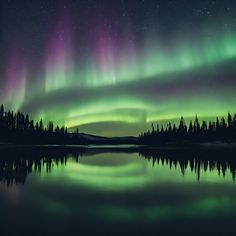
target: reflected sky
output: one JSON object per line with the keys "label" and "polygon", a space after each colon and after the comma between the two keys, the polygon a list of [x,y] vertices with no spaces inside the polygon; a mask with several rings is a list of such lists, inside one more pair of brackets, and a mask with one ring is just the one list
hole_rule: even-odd
{"label": "reflected sky", "polygon": [[[189,222],[186,228],[193,229],[197,219],[211,226],[213,220],[223,219],[223,223],[229,223],[232,216],[236,216],[236,204],[235,200],[236,194],[235,186],[231,172],[227,169],[224,176],[215,169],[204,171],[201,164],[201,177],[199,181],[197,173],[191,170],[190,165],[187,166],[184,172],[179,164],[170,166],[166,161],[153,164],[153,160],[146,159],[136,153],[101,153],[82,157],[77,161],[70,155],[64,165],[52,160],[50,172],[45,160],[41,160],[42,164],[41,168],[29,174],[24,185],[20,184],[7,186],[2,179],[0,183],[0,205],[3,212],[0,216],[1,224],[6,231],[16,230],[21,232],[25,230],[24,221],[28,221],[31,228],[40,223],[42,232],[55,232],[55,221],[60,222],[58,233],[73,233],[78,224],[82,231],[91,234],[95,231],[101,233],[106,231],[114,233],[115,225],[123,225],[116,233],[139,232],[135,225],[139,224],[142,229],[147,227],[151,234],[155,232],[162,232],[163,224],[170,224],[176,230],[181,230],[181,225]],[[16,229],[6,229],[8,221],[14,221]]]}
{"label": "reflected sky", "polygon": [[[174,230],[179,233],[186,228],[193,230],[196,226],[196,221],[209,226],[218,220],[223,219],[222,225],[230,224],[232,216],[236,214],[236,190],[231,171],[227,168],[223,177],[216,168],[204,170],[204,164],[200,163],[201,173],[200,180],[197,171],[191,171],[190,159],[184,171],[180,161],[170,165],[168,159],[156,159],[155,163],[152,159],[146,159],[137,153],[120,153],[102,152],[76,158],[72,155],[67,156],[67,160],[46,160],[46,156],[38,161],[40,168],[36,166],[37,161],[33,164],[32,171],[28,174],[24,184],[17,184],[7,185],[3,177],[0,182],[0,205],[2,213],[0,217],[0,224],[6,232],[26,232],[27,227],[40,227],[38,234],[45,233],[56,233],[60,235],[77,232],[77,226],[83,232],[92,235],[96,232],[128,235],[128,232],[136,233],[143,230],[150,234],[168,232]],[[14,164],[14,175],[20,175],[18,164]],[[15,228],[11,229],[7,228],[8,222],[14,222]],[[23,223],[27,221],[27,226]],[[187,227],[184,222],[188,222]],[[119,229],[115,230],[119,224]],[[172,225],[168,229],[167,225]]]}
{"label": "reflected sky", "polygon": [[[151,185],[157,185],[181,183],[197,183],[197,174],[192,172],[190,168],[187,168],[183,176],[180,165],[171,169],[170,169],[169,165],[156,164],[154,167],[152,161],[148,161],[144,159],[139,158],[136,153],[132,154],[115,154],[105,153],[80,159],[78,164],[71,159],[68,160],[67,165],[53,168],[51,172],[47,173],[44,171],[38,175],[39,181],[55,184],[56,182],[60,183],[65,183],[65,185],[83,186],[83,187],[106,191],[127,191],[145,188]],[[207,172],[202,171],[201,176],[201,183],[232,183],[232,177],[230,171],[227,171],[225,176],[218,176],[218,170],[215,170]]]}

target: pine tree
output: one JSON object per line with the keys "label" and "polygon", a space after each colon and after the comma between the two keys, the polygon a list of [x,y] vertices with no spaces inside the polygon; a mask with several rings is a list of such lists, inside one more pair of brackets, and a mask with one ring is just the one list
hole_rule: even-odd
{"label": "pine tree", "polygon": [[42,119],[40,119],[39,128],[40,131],[43,131],[44,129],[44,127]]}
{"label": "pine tree", "polygon": [[185,122],[183,117],[182,115],[180,121],[178,131],[182,133],[186,131],[186,127]]}
{"label": "pine tree", "polygon": [[194,123],[194,132],[197,133],[200,131],[200,125],[197,115],[196,115]]}
{"label": "pine tree", "polygon": [[192,134],[194,131],[193,123],[194,122],[190,121],[189,126],[188,133]]}
{"label": "pine tree", "polygon": [[218,116],[216,119],[216,131],[219,131],[220,127],[220,124]]}
{"label": "pine tree", "polygon": [[1,120],[4,116],[4,105],[2,103],[0,110],[0,118]]}
{"label": "pine tree", "polygon": [[228,113],[228,126],[230,129],[233,125],[233,121],[232,117],[230,113]]}

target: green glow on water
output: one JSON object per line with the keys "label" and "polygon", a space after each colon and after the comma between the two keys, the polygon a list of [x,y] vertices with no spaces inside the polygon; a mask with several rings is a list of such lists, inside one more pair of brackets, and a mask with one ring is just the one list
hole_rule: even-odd
{"label": "green glow on water", "polygon": [[[53,181],[66,183],[68,185],[83,186],[89,188],[105,191],[126,191],[145,188],[150,185],[154,185],[158,186],[164,184],[182,183],[189,184],[187,183],[197,184],[197,174],[192,172],[188,166],[183,176],[179,165],[175,168],[170,169],[170,167],[166,165],[163,166],[160,164],[153,167],[153,163],[145,160],[137,161],[137,157],[135,153],[128,156],[124,154],[118,154],[120,163],[116,165],[112,164],[113,160],[117,158],[117,154],[103,154],[103,158],[99,163],[100,156],[89,157],[90,161],[87,164],[85,159],[82,163],[77,163],[69,160],[64,168],[63,166],[52,171],[49,176],[45,173],[40,174],[40,178],[43,182],[44,178],[48,182]],[[203,172],[203,169],[200,174],[200,181],[203,183],[232,183],[232,177],[230,172],[227,170],[225,176],[219,176],[217,170]],[[89,164],[92,161],[93,161],[99,165]]]}
{"label": "green glow on water", "polygon": [[186,203],[183,205],[174,206],[162,205],[155,206],[144,208],[129,208],[115,207],[117,206],[111,207],[101,207],[98,211],[99,217],[103,217],[110,221],[118,221],[121,219],[128,222],[137,221],[146,222],[161,221],[178,219],[183,218],[189,218],[202,217],[203,219],[212,215],[232,212],[236,210],[236,204],[233,198],[229,199],[228,197],[221,199],[213,198],[200,200],[196,200],[195,202],[190,203]]}
{"label": "green glow on water", "polygon": [[200,179],[198,182],[197,173],[191,171],[189,165],[183,175],[179,164],[175,167],[170,168],[166,161],[157,163],[153,167],[153,162],[141,157],[136,153],[131,154],[119,153],[99,153],[101,154],[90,155],[79,158],[77,163],[72,157],[68,158],[66,164],[58,165],[53,160],[51,172],[47,172],[46,165],[42,166],[41,171],[29,175],[24,186],[3,187],[0,182],[1,196],[15,206],[22,207],[23,211],[27,208],[27,211],[35,211],[39,214],[47,216],[47,220],[65,220],[69,217],[76,217],[77,222],[88,222],[95,221],[101,224],[105,223],[111,226],[114,224],[121,223],[131,227],[136,227],[137,223],[142,225],[149,226],[154,223],[160,226],[164,223],[168,223],[175,225],[175,221],[184,222],[189,222],[194,225],[198,219],[202,222],[210,222],[214,219],[220,219],[226,217],[230,217],[236,213],[236,204],[234,200],[236,195],[235,188],[235,184],[228,169],[225,176],[219,175],[217,170],[204,170],[202,165],[200,169]]}

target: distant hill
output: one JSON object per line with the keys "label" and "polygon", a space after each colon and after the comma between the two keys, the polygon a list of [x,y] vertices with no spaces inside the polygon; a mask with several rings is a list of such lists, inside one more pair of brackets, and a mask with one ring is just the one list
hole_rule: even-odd
{"label": "distant hill", "polygon": [[139,138],[131,136],[119,137],[105,137],[92,135],[83,133],[79,133],[79,138],[83,140],[85,143],[92,144],[105,144],[109,145],[120,144],[137,144]]}

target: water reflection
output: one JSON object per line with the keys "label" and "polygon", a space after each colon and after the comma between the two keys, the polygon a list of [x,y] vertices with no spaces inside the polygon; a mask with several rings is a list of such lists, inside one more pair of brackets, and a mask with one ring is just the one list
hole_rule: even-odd
{"label": "water reflection", "polygon": [[[212,149],[192,150],[187,149],[185,150],[149,150],[137,148],[124,148],[118,149],[106,148],[60,147],[10,147],[0,148],[0,181],[6,185],[11,186],[15,184],[24,184],[28,175],[31,173],[41,173],[42,175],[51,172],[52,168],[57,168],[60,166],[66,166],[67,170],[71,172],[70,177],[73,177],[73,171],[78,172],[86,172],[86,168],[88,169],[83,163],[83,158],[92,156],[101,155],[107,153],[116,155],[117,153],[130,155],[133,154],[145,159],[152,164],[153,170],[159,166],[166,167],[168,166],[170,170],[179,169],[184,177],[188,169],[191,173],[195,173],[197,177],[197,181],[201,181],[201,173],[209,173],[217,170],[219,176],[221,175],[225,177],[227,172],[229,172],[233,181],[235,181],[236,167],[236,160],[234,160],[234,150],[229,149],[211,150]],[[111,158],[112,161],[110,169],[100,167],[89,168],[86,178],[92,180],[92,175],[95,174],[96,183],[99,178],[99,172],[104,176],[111,172],[113,177],[119,169],[114,162],[115,158]],[[124,183],[128,184],[129,180],[125,174],[126,170],[130,174],[135,167],[134,163],[128,165],[126,162],[125,165],[120,166],[121,175],[122,175]],[[99,181],[105,185],[107,176]],[[101,158],[97,161],[101,163]],[[95,160],[93,159],[93,165],[95,164]],[[75,173],[74,178],[78,178]],[[143,180],[139,177],[139,182]],[[129,184],[134,184],[134,181]]]}
{"label": "water reflection", "polygon": [[108,148],[48,147],[6,147],[0,149],[0,235],[122,235],[212,235],[233,234],[236,214],[236,192],[234,180],[235,172],[234,150],[225,149],[215,150],[147,150],[135,147],[114,149]]}
{"label": "water reflection", "polygon": [[230,171],[233,181],[235,181],[236,168],[235,149],[197,149],[193,150],[189,149],[182,150],[179,149],[175,150],[140,150],[139,154],[149,160],[152,160],[153,166],[161,164],[162,166],[167,165],[171,168],[179,166],[181,170],[182,175],[184,176],[187,168],[191,168],[191,172],[196,172],[198,181],[200,180],[201,174],[202,171],[207,172],[211,172],[217,170],[219,176],[221,175],[225,176],[227,171]]}

